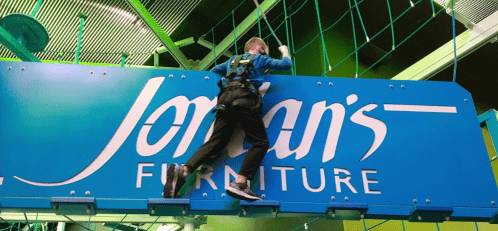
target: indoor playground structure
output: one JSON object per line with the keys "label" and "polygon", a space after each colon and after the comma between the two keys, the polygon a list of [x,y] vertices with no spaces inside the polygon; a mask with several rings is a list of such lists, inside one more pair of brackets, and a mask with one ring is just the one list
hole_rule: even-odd
{"label": "indoor playground structure", "polygon": [[[497,80],[495,74],[498,31],[498,0],[238,0],[1,0],[0,9],[0,231],[60,231],[281,230],[498,230],[498,113]],[[208,70],[244,52],[245,42],[253,37],[261,37],[270,48],[269,56],[280,59],[278,47],[287,44],[293,64],[290,71],[268,70],[259,89],[263,104],[261,112],[270,143],[269,149],[250,188],[263,198],[253,202],[234,199],[225,193],[226,186],[235,178],[250,145],[241,127],[237,128],[225,150],[207,164],[200,167],[188,178],[179,198],[162,198],[169,165],[184,163],[212,134],[219,89],[217,84],[223,77]]]}

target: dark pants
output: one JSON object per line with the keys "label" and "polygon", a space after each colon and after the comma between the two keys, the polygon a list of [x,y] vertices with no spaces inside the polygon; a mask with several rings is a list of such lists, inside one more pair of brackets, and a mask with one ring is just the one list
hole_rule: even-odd
{"label": "dark pants", "polygon": [[218,112],[216,116],[213,132],[209,140],[197,150],[185,165],[191,170],[195,170],[208,159],[220,153],[226,146],[231,138],[237,124],[237,122],[240,122],[246,134],[246,137],[252,145],[249,149],[238,174],[244,176],[251,181],[254,177],[269,147],[269,143],[265,127],[258,108],[254,109],[241,106],[235,106],[227,112]]}

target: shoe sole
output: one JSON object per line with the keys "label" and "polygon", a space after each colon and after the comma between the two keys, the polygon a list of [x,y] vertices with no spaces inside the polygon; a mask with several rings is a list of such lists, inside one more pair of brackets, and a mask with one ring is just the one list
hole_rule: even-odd
{"label": "shoe sole", "polygon": [[165,185],[165,189],[163,190],[163,194],[166,192],[170,193],[167,195],[163,195],[163,197],[168,198],[172,198],[175,196],[173,195],[175,184],[176,186],[177,176],[175,180],[175,170],[177,165],[176,164],[172,164],[168,169],[167,174],[167,181]]}
{"label": "shoe sole", "polygon": [[229,186],[226,190],[227,194],[237,199],[244,200],[251,200],[253,201],[258,200],[262,200],[262,199],[258,197],[252,196],[248,194],[235,189]]}

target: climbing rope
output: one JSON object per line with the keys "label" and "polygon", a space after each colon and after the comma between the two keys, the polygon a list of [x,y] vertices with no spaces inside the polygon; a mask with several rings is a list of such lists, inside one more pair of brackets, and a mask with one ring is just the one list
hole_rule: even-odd
{"label": "climbing rope", "polygon": [[[389,0],[385,0],[387,1],[387,3],[389,14],[390,22],[392,38],[392,50],[395,50],[395,43],[394,28],[393,23],[391,10]],[[433,15],[435,15],[434,12]]]}
{"label": "climbing rope", "polygon": [[307,226],[315,222],[321,218],[319,217],[311,221],[306,223],[303,225],[292,230],[292,231],[296,231],[302,228],[306,228],[304,229],[307,230]]}
{"label": "climbing rope", "polygon": [[[358,57],[356,36],[354,20],[353,12],[351,11],[350,10],[352,26],[353,30],[354,43],[355,47],[355,51],[356,57],[355,61],[356,65],[356,69],[355,78],[358,78],[358,71],[359,61]],[[351,4],[350,0],[348,0],[348,3],[350,8],[352,7]]]}
{"label": "climbing rope", "polygon": [[[237,48],[237,40],[236,31],[235,20],[234,11],[232,11],[232,16],[233,28],[234,40],[235,48]],[[238,49],[235,49],[236,55],[238,55]],[[214,47],[214,44],[213,45]]]}
{"label": "climbing rope", "polygon": [[454,67],[453,78],[453,82],[456,82],[457,61],[457,54],[456,43],[456,39],[455,16],[454,0],[451,0],[452,4],[452,28],[453,36],[454,54]]}

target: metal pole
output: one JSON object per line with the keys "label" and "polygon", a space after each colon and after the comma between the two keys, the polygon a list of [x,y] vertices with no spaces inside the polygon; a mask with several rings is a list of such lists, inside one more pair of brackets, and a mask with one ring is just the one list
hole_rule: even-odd
{"label": "metal pole", "polygon": [[154,52],[154,67],[158,67],[159,65],[159,56],[158,52]]}
{"label": "metal pole", "polygon": [[125,65],[126,59],[129,55],[129,53],[123,53],[122,56],[121,63],[121,67],[124,67]]}
{"label": "metal pole", "polygon": [[43,0],[38,0],[38,1],[31,13],[30,17],[31,15],[31,17],[35,17],[36,13],[38,12],[40,7],[41,7]]}
{"label": "metal pole", "polygon": [[76,53],[75,62],[77,64],[79,64],[79,56],[81,52],[82,40],[83,30],[84,26],[84,22],[87,17],[84,13],[79,13],[78,16],[80,19],[80,24],[78,37],[78,41]]}

